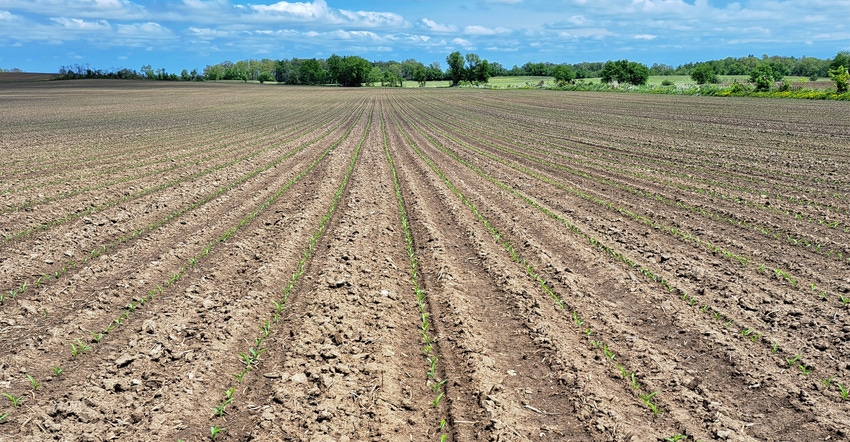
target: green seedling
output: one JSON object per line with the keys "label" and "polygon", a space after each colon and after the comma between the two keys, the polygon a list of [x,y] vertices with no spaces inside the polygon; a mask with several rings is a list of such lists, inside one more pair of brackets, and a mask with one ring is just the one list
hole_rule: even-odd
{"label": "green seedling", "polygon": [[836,382],[835,381],[835,385],[839,388],[841,395],[844,400],[847,400],[850,395],[850,389],[846,389],[841,385]]}
{"label": "green seedling", "polygon": [[226,430],[226,428],[222,427],[221,427],[214,426],[210,427],[210,439],[214,441],[218,434]]}
{"label": "green seedling", "polygon": [[686,435],[681,434],[677,434],[670,437],[666,438],[665,437],[665,442],[676,442],[680,441],[685,440],[688,438]]}
{"label": "green seedling", "polygon": [[575,310],[572,314],[572,319],[574,323],[578,326],[582,326],[584,323],[584,321],[580,319],[579,320],[578,314]]}
{"label": "green seedling", "polygon": [[78,338],[75,343],[70,343],[72,350],[72,356],[75,357],[90,350],[92,348],[85,344]]}
{"label": "green seedling", "polygon": [[104,336],[104,334],[102,333],[90,332],[90,333],[92,336],[92,338],[95,343],[99,343],[102,339]]}
{"label": "green seedling", "polygon": [[270,336],[271,330],[271,325],[270,321],[266,320],[263,326],[260,327],[262,333],[264,338],[268,338]]}
{"label": "green seedling", "polygon": [[794,365],[795,364],[800,360],[801,356],[799,353],[792,358],[786,358],[786,361],[789,367]]}
{"label": "green seedling", "polygon": [[774,343],[772,349],[772,354],[776,354],[778,351],[779,344],[775,342]]}
{"label": "green seedling", "polygon": [[843,305],[847,305],[850,304],[850,297],[846,297],[843,295],[839,295],[841,301]]}
{"label": "green seedling", "polygon": [[827,379],[821,380],[821,383],[824,384],[826,389],[829,389],[834,380],[835,376],[833,376]]}
{"label": "green seedling", "polygon": [[812,368],[809,368],[804,365],[805,364],[800,364],[799,367],[804,375],[806,375],[810,374],[813,370]]}
{"label": "green seedling", "polygon": [[8,413],[3,413],[5,414],[0,415],[0,423],[1,423],[8,417]]}
{"label": "green seedling", "polygon": [[442,392],[432,401],[432,405],[436,408],[440,407],[439,406],[439,404],[445,393],[443,392]]}
{"label": "green seedling", "polygon": [[228,403],[226,402],[225,402],[214,408],[213,409],[216,415],[220,417],[224,415],[225,411],[225,409]]}
{"label": "green seedling", "polygon": [[430,366],[427,375],[430,378],[434,378],[435,376],[437,361],[439,360],[439,356],[435,356],[432,358],[427,358],[427,360]]}
{"label": "green seedling", "polygon": [[439,429],[439,431],[443,431],[445,428],[447,424],[447,423],[446,419],[442,419],[440,422]]}
{"label": "green seedling", "polygon": [[634,372],[632,372],[629,379],[631,383],[633,390],[637,390],[640,387]]}
{"label": "green seedling", "polygon": [[604,345],[603,348],[603,352],[606,357],[610,360],[612,361],[614,360],[616,356],[607,346],[608,345]]}
{"label": "green seedling", "polygon": [[443,380],[437,383],[431,385],[432,390],[436,393],[438,391],[446,384],[447,380],[448,379],[443,379]]}
{"label": "green seedling", "polygon": [[17,408],[18,407],[20,406],[20,403],[24,397],[23,395],[19,397],[16,397],[8,393],[4,393],[3,395],[12,403],[13,407]]}
{"label": "green seedling", "polygon": [[663,411],[655,404],[651,400],[658,392],[658,391],[646,394],[640,394],[639,397],[644,403],[656,416]]}
{"label": "green seedling", "polygon": [[231,375],[240,383],[242,383],[244,376],[248,373],[249,369],[249,368],[246,367],[241,373]]}
{"label": "green seedling", "polygon": [[52,366],[54,367],[50,367],[51,369],[54,373],[56,377],[60,377],[61,375],[64,371],[64,369],[60,367]]}
{"label": "green seedling", "polygon": [[33,389],[34,390],[36,390],[42,385],[36,381],[31,375],[27,374],[26,375],[26,376],[28,379]]}

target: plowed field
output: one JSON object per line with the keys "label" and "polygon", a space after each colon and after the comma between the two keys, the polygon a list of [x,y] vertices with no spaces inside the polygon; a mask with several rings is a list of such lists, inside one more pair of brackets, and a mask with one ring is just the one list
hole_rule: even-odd
{"label": "plowed field", "polygon": [[67,82],[0,84],[0,283],[0,440],[479,441],[845,440],[850,437],[850,133],[846,103],[530,91],[349,89],[106,81]]}

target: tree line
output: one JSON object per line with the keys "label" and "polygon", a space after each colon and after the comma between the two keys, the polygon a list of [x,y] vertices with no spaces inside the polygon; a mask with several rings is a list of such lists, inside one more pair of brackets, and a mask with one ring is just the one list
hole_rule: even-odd
{"label": "tree line", "polygon": [[663,64],[648,66],[629,60],[574,63],[528,62],[520,66],[516,65],[509,69],[497,62],[491,62],[474,53],[453,52],[446,57],[447,68],[443,69],[439,61],[426,65],[414,59],[399,61],[369,61],[357,55],[346,56],[332,55],[326,59],[309,58],[245,60],[234,62],[227,61],[207,66],[201,71],[184,69],[179,73],[170,73],[162,68],[155,69],[150,65],[142,66],[139,71],[125,68],[108,70],[93,69],[86,65],[62,66],[59,73],[61,78],[108,78],[180,81],[214,81],[225,80],[275,82],[296,85],[336,84],[344,86],[378,85],[385,86],[401,86],[404,81],[415,81],[422,85],[429,81],[450,81],[453,86],[463,83],[478,84],[488,83],[489,78],[503,76],[553,76],[557,82],[571,82],[577,79],[600,78],[606,83],[614,81],[638,85],[646,83],[649,76],[689,75],[699,84],[716,82],[718,75],[750,75],[753,82],[779,81],[786,76],[800,76],[814,78],[825,78],[840,65],[850,69],[850,52],[844,51],[829,59],[820,59],[812,57],[752,56],[689,63],[674,67]]}

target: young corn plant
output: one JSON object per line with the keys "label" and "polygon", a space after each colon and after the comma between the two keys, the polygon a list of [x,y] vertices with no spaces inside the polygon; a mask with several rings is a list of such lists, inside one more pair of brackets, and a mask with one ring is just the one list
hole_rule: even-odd
{"label": "young corn plant", "polygon": [[651,393],[639,394],[639,397],[643,402],[652,412],[656,416],[660,414],[663,410],[654,403],[651,399],[658,393],[657,391]]}
{"label": "young corn plant", "polygon": [[847,400],[850,395],[850,389],[845,388],[841,385],[836,382],[835,381],[835,385],[839,388],[841,396],[843,400]]}
{"label": "young corn plant", "polygon": [[70,343],[71,349],[72,357],[76,358],[79,355],[91,350],[91,346],[84,344],[80,339],[76,339],[76,343]]}
{"label": "young corn plant", "polygon": [[7,393],[2,394],[12,403],[13,407],[18,408],[24,397],[23,395],[18,397],[12,396],[14,395]]}
{"label": "young corn plant", "polygon": [[211,426],[210,429],[210,440],[214,441],[219,434],[227,430],[225,429],[227,428],[215,426]]}
{"label": "young corn plant", "polygon": [[31,386],[34,391],[39,389],[38,388],[42,385],[38,382],[37,382],[35,378],[28,374],[26,374],[26,376],[29,381]]}

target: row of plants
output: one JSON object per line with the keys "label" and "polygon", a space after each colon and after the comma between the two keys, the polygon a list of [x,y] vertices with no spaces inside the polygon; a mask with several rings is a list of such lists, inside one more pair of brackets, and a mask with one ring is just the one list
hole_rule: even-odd
{"label": "row of plants", "polygon": [[[43,273],[33,281],[25,281],[21,285],[0,293],[0,305],[24,293],[30,288],[38,288],[43,285],[66,274],[69,270],[77,267],[108,252],[117,246],[134,239],[138,238],[195,209],[213,200],[262,173],[275,167],[303,150],[307,147],[320,141],[339,128],[348,119],[341,119],[337,124],[318,137],[302,144],[286,154],[226,185],[207,195],[200,200],[179,209],[173,211],[166,216],[126,235],[117,237],[93,249],[81,260],[70,259],[60,265],[58,269],[49,273]],[[197,172],[196,174],[209,173],[213,170]],[[275,145],[265,150],[275,149],[279,145]],[[170,184],[165,182],[162,186]],[[292,139],[300,137],[296,135]],[[187,182],[188,178],[182,179]]]}
{"label": "row of plants", "polygon": [[[80,219],[84,217],[137,199],[186,182],[190,182],[211,173],[251,159],[267,152],[271,152],[285,144],[304,135],[302,129],[309,125],[316,129],[321,127],[312,122],[294,128],[282,136],[287,137],[262,149],[252,151],[245,155],[230,160],[164,183],[96,205],[92,205],[84,210],[73,212],[47,222],[10,234],[3,234],[4,241],[7,242],[25,237],[39,231],[43,231],[62,224],[73,219]],[[274,131],[270,130],[266,133],[258,134],[247,140],[239,139],[230,142],[225,147],[233,145],[244,146],[238,148],[234,151],[227,151],[205,160],[211,160],[226,155],[230,155],[248,148],[247,142],[266,136]],[[38,203],[59,199],[83,193],[90,190],[122,184],[125,180],[120,180],[100,185],[95,185],[56,197],[48,198]],[[324,121],[330,121],[335,115],[329,114]],[[199,161],[190,166],[198,165]],[[159,171],[156,173],[163,173],[166,171]]]}
{"label": "row of plants", "polygon": [[[398,129],[410,147],[428,166],[460,201],[463,205],[467,207],[493,236],[498,244],[503,248],[513,261],[522,267],[525,272],[541,289],[545,293],[552,298],[557,306],[563,311],[570,312],[569,319],[590,342],[592,346],[602,352],[606,360],[613,364],[617,371],[630,385],[635,394],[641,401],[655,416],[663,411],[656,399],[657,391],[650,392],[645,385],[636,378],[636,371],[630,370],[619,362],[615,361],[617,354],[602,340],[597,338],[597,334],[593,329],[586,325],[586,320],[582,319],[577,309],[568,305],[550,286],[541,272],[537,271],[531,263],[526,260],[512,244],[454,184],[438,167],[416,144],[396,120]],[[440,143],[422,131],[418,126],[414,126],[415,130],[433,145],[442,150]],[[417,121],[416,116],[406,115],[406,121]]]}
{"label": "row of plants", "polygon": [[[202,137],[179,135],[185,141],[180,145],[174,145],[158,139],[156,143],[169,144],[169,155],[159,155],[146,150],[136,151],[135,156],[123,151],[118,157],[117,165],[105,168],[82,169],[83,162],[70,162],[65,166],[77,170],[92,170],[86,173],[74,173],[73,178],[65,176],[60,178],[31,185],[16,185],[4,190],[0,193],[15,193],[60,184],[67,186],[74,181],[86,182],[103,177],[110,177],[149,166],[166,165],[158,169],[151,170],[135,175],[122,177],[92,185],[86,185],[48,197],[39,197],[4,209],[2,213],[11,213],[38,205],[61,200],[95,190],[112,187],[148,177],[163,175],[176,170],[196,168],[201,163],[211,161],[223,156],[233,156],[253,145],[261,144],[256,140],[268,138],[271,133],[277,136],[277,129],[266,128],[264,132],[256,133],[251,138],[243,138],[235,133],[205,132]],[[303,128],[315,124],[303,117],[313,114],[305,111],[292,117],[301,123],[290,126],[284,137],[299,133]],[[94,157],[92,161],[102,164],[103,158]],[[209,146],[200,150],[197,146]],[[216,155],[206,156],[217,151]],[[161,149],[158,144],[154,150]],[[287,141],[275,143],[281,144]]]}
{"label": "row of plants", "polygon": [[[536,179],[557,187],[590,202],[629,217],[652,228],[663,232],[679,240],[691,243],[710,252],[715,255],[724,257],[745,267],[749,266],[751,257],[735,253],[727,249],[679,228],[669,226],[645,215],[640,215],[630,210],[608,201],[598,198],[564,183],[485,151],[469,144],[436,127],[424,119],[420,119],[421,123],[461,146],[478,154],[526,174]],[[500,147],[467,132],[467,136],[482,144],[489,146],[493,149],[526,159],[536,163],[561,170],[619,188],[636,192],[629,186],[623,185],[604,178],[598,178],[581,171],[511,149]],[[777,278],[787,281],[794,287],[798,287],[800,278],[794,276],[791,272],[775,267],[772,272]],[[846,306],[849,298],[839,295],[834,296],[826,290],[818,290],[817,294],[824,299],[833,298]],[[655,194],[656,199],[678,205],[684,204]],[[767,264],[763,262],[758,268],[759,272],[764,274]],[[815,283],[807,283],[814,288]]]}
{"label": "row of plants", "polygon": [[[188,260],[187,264],[180,267],[166,279],[148,291],[146,295],[134,298],[124,309],[121,314],[100,330],[96,331],[89,331],[89,336],[75,339],[69,342],[71,359],[75,360],[93,349],[93,345],[101,342],[101,340],[127,322],[136,309],[153,301],[171,287],[179,282],[191,268],[198,266],[217,246],[226,242],[243,227],[249,223],[266,210],[288,190],[307,175],[338,146],[346,139],[353,129],[353,124],[340,139],[330,144],[310,165],[295,176],[266,200],[256,209],[245,216],[235,225],[226,230],[217,238],[206,245],[203,249]],[[239,353],[240,359],[249,367],[255,364],[265,349],[258,345],[250,348],[246,353]],[[308,256],[299,263],[299,272],[303,273]],[[51,367],[58,377],[65,370],[58,367]],[[225,401],[225,405],[219,404],[223,413],[225,407],[232,402],[232,390],[230,399]],[[315,248],[318,238],[311,239],[311,250]],[[267,326],[260,329],[266,331],[264,338],[272,331]],[[359,120],[366,108],[361,108],[357,118]],[[212,438],[219,432],[212,427]],[[292,291],[294,282],[289,285],[287,290]],[[353,166],[353,160],[349,166],[348,176]],[[325,225],[328,221],[323,219]],[[242,373],[240,379],[247,371]],[[279,317],[276,313],[275,320]],[[343,123],[342,120],[337,127]],[[337,196],[334,206],[338,200]]]}
{"label": "row of plants", "polygon": [[[268,349],[262,345],[273,333],[275,325],[279,323],[281,316],[287,308],[289,300],[313,255],[346,190],[357,161],[370,129],[373,117],[374,109],[374,104],[367,119],[365,131],[348,163],[348,167],[337,188],[328,209],[320,220],[317,228],[313,231],[306,249],[302,252],[288,283],[283,287],[281,296],[278,300],[272,301],[274,308],[272,319],[266,320],[259,326],[260,334],[254,338],[253,343],[246,351],[236,353],[243,369],[238,373],[231,374],[238,383],[243,383],[245,376],[260,363],[260,356]],[[218,418],[223,420],[227,408],[234,400],[235,386],[224,391],[224,399],[212,408],[214,414],[213,419]],[[291,181],[293,183],[305,175],[323,158],[346,139],[357,124],[352,124],[343,138],[331,145],[320,158],[315,161],[307,170]],[[218,433],[226,431],[225,422],[217,422],[210,427],[210,436],[213,440]]]}
{"label": "row of plants", "polygon": [[[526,146],[535,146],[541,143],[563,151],[577,153],[569,161],[581,161],[582,156],[594,157],[587,152],[596,153],[599,161],[609,161],[618,167],[631,168],[638,172],[649,170],[661,174],[673,174],[685,180],[699,180],[699,174],[703,173],[714,183],[721,187],[739,180],[756,182],[765,179],[760,177],[770,175],[774,177],[771,187],[792,183],[812,181],[818,187],[812,188],[801,188],[793,185],[787,189],[793,193],[820,194],[830,198],[847,199],[850,195],[824,190],[823,178],[817,174],[800,174],[793,170],[761,169],[762,162],[753,162],[751,157],[731,158],[736,149],[716,155],[701,155],[695,158],[692,147],[671,145],[660,148],[649,143],[651,149],[641,149],[645,144],[628,137],[611,143],[595,139],[587,141],[570,143],[572,150],[546,141],[552,139],[573,139],[571,135],[565,136],[562,126],[529,125],[524,129],[525,121],[513,119],[510,125],[498,124],[500,116],[496,113],[488,118],[484,115],[472,123],[466,119],[448,117],[452,121],[463,121],[468,126],[473,124],[477,127],[502,132],[515,144],[519,142]],[[798,204],[842,212],[843,204],[822,203],[809,199],[800,198]],[[509,103],[488,103],[488,107],[495,106],[514,111],[508,115],[521,114],[526,111]],[[676,172],[683,168],[694,169],[697,175]],[[563,118],[563,114],[557,115],[542,113],[541,118]],[[841,188],[840,177],[831,177],[834,187]],[[730,160],[735,161],[734,171],[727,171]],[[782,195],[777,198],[795,201],[794,196]],[[452,115],[459,116],[467,109],[456,109]],[[759,190],[752,193],[760,198],[766,191]],[[629,158],[610,160],[612,154]],[[593,120],[577,120],[582,124],[593,124]],[[777,149],[771,146],[770,152],[777,155]],[[582,132],[582,137],[588,137],[587,132]],[[423,102],[423,106],[435,110]],[[525,134],[534,134],[533,139]],[[546,107],[537,110],[546,111]],[[658,167],[665,165],[672,167]],[[639,126],[634,129],[643,129]]]}
{"label": "row of plants", "polygon": [[[447,379],[445,375],[438,377],[439,370],[437,366],[440,356],[435,351],[436,343],[429,332],[431,325],[429,318],[431,314],[428,302],[426,302],[427,294],[422,284],[419,262],[415,250],[413,235],[405,206],[404,198],[394,161],[393,161],[389,146],[387,130],[382,107],[381,112],[381,127],[383,143],[385,154],[390,167],[397,204],[397,208],[405,240],[405,245],[408,257],[410,279],[421,318],[420,331],[423,343],[422,351],[428,363],[428,368],[426,372],[426,382],[431,388],[435,396],[432,403],[435,408],[439,408],[441,400],[445,395]],[[446,431],[447,420],[444,414],[441,413],[436,434],[440,434],[440,441],[445,442],[448,438]]]}
{"label": "row of plants", "polygon": [[[431,143],[444,153],[500,188],[524,201],[529,205],[564,225],[573,233],[585,240],[596,249],[627,265],[627,267],[637,271],[646,279],[658,285],[663,291],[678,297],[689,306],[714,319],[726,329],[736,330],[741,338],[753,343],[762,343],[763,348],[767,349],[778,361],[792,368],[798,368],[801,374],[807,377],[814,370],[813,365],[803,361],[802,352],[788,353],[782,349],[777,341],[765,338],[763,333],[756,333],[752,327],[747,325],[705,302],[673,283],[618,251],[583,231],[577,226],[565,218],[539,203],[529,196],[507,184],[493,177],[469,162],[459,157],[432,137],[417,129],[422,136],[428,138]],[[839,387],[841,399],[848,399]],[[412,115],[408,117],[422,122],[422,119]],[[815,389],[816,385],[803,383],[808,387]],[[833,383],[837,376],[831,376]]]}
{"label": "row of plants", "polygon": [[[587,171],[573,168],[560,163],[550,162],[546,163],[569,173],[626,191],[653,201],[658,201],[672,207],[681,208],[716,221],[721,220],[729,224],[747,228],[763,235],[778,239],[783,238],[788,244],[805,248],[814,253],[818,253],[845,263],[850,263],[850,254],[834,244],[831,248],[810,235],[803,235],[791,232],[780,231],[745,219],[740,215],[731,212],[716,213],[699,206],[689,204],[678,198],[669,198],[657,193],[639,189],[631,184],[625,184],[609,178],[594,175]],[[670,181],[664,182],[644,173],[623,171],[621,167],[610,166],[603,169],[618,175],[629,175],[655,182],[662,186],[673,186],[690,193],[701,193],[762,210],[766,210],[780,215],[793,216],[795,220],[802,220],[842,232],[850,232],[850,225],[841,226],[839,221],[833,219],[805,217],[798,212],[793,212],[763,203],[758,203],[709,190],[680,184]],[[519,154],[517,150],[501,147],[468,134],[481,132],[468,124],[459,123],[451,124],[457,119],[434,117],[434,121],[440,121],[442,125],[451,126],[456,130],[499,150],[522,156],[533,161],[540,162],[540,158]],[[517,135],[510,136],[493,134],[495,126],[489,126],[489,135],[510,145],[515,144]],[[538,137],[535,145],[547,145],[559,150],[564,149],[547,142],[545,137]],[[542,155],[551,156],[551,152],[528,145],[526,149],[538,152]],[[565,158],[559,157],[570,163],[578,162],[585,165],[583,161],[574,157]]]}

